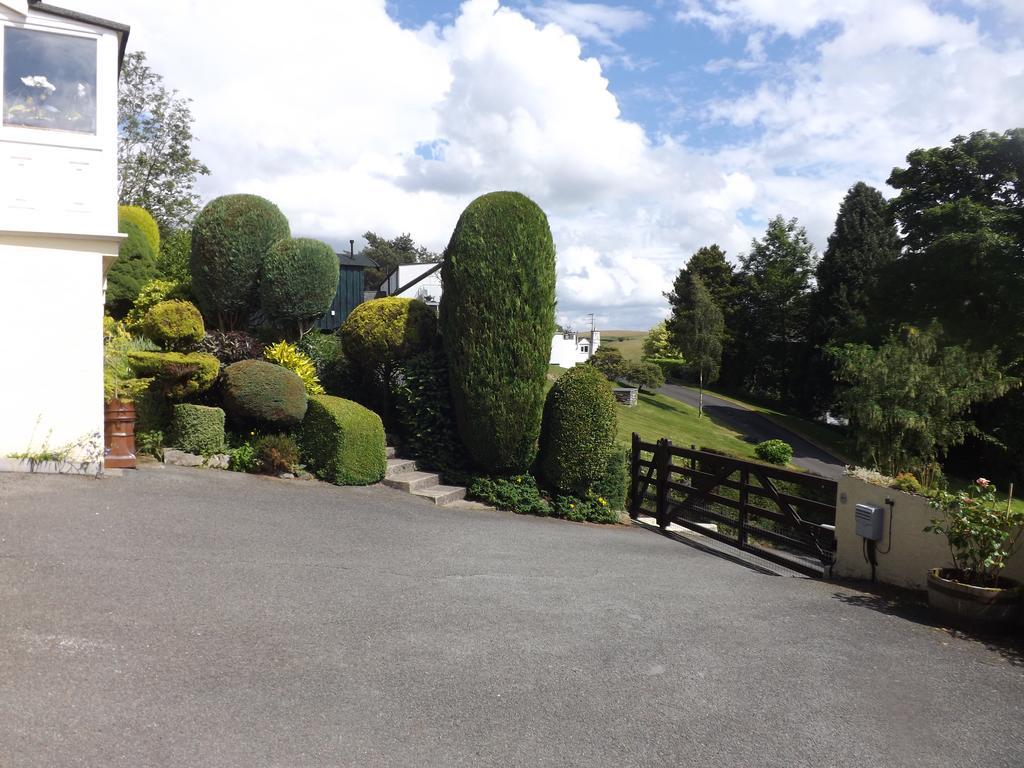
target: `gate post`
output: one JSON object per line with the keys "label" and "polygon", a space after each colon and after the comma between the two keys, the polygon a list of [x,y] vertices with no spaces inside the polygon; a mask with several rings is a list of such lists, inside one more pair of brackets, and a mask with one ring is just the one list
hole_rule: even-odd
{"label": "gate post", "polygon": [[657,523],[660,529],[666,530],[670,522],[668,506],[668,497],[671,459],[669,451],[672,442],[666,438],[658,440],[658,450],[655,458],[657,469]]}
{"label": "gate post", "polygon": [[629,507],[628,509],[630,518],[636,520],[638,516],[640,507],[642,501],[638,498],[641,470],[639,462],[640,460],[640,439],[638,433],[632,432],[632,440],[630,470]]}
{"label": "gate post", "polygon": [[739,548],[745,548],[747,544],[747,525],[748,521],[747,508],[749,500],[749,494],[748,490],[749,480],[749,468],[743,467],[740,474],[740,484],[739,497],[740,507],[738,511],[738,527],[737,531]]}

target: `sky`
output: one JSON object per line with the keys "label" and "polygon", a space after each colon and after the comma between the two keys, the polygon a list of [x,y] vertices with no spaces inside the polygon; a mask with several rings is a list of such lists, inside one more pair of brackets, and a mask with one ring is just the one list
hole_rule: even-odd
{"label": "sky", "polygon": [[660,0],[614,4],[543,0],[316,0],[282,3],[236,0],[65,0],[62,5],[132,25],[128,49],[142,51],[167,84],[192,100],[196,154],[212,171],[197,187],[204,201],[224,193],[255,192],[276,202],[289,218],[294,235],[318,237],[341,249],[368,230],[389,238],[408,231],[417,242],[442,252],[461,211],[479,194],[501,189],[522,191],[540,204],[549,217],[558,253],[558,320],[582,329],[592,311],[604,329],[646,329],[668,315],[664,293],[696,248],[718,242],[736,262],[775,214],[798,219],[819,251],[823,250],[845,191],[860,179],[892,195],[884,181],[912,149],[947,144],[952,137],[983,129],[1001,131],[1024,125],[1024,0]]}

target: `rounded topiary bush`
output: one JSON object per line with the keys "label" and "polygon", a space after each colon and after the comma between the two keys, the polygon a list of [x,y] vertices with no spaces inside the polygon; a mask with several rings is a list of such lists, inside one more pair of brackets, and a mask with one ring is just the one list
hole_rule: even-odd
{"label": "rounded topiary bush", "polygon": [[114,317],[120,319],[128,313],[143,287],[156,276],[156,256],[143,231],[135,224],[129,221],[120,221],[118,231],[126,235],[119,248],[119,255],[107,274],[107,284],[105,302],[109,312]]}
{"label": "rounded topiary bush", "polygon": [[300,447],[307,466],[321,479],[339,485],[365,485],[378,482],[384,477],[386,466],[386,444],[383,423],[378,415],[357,403],[328,395],[311,396],[299,435]]}
{"label": "rounded topiary bush", "polygon": [[223,451],[225,432],[225,413],[221,408],[190,404],[176,404],[173,408],[170,427],[170,445],[185,452],[202,455],[211,455]]}
{"label": "rounded topiary bush", "polygon": [[142,334],[165,349],[179,351],[184,351],[195,347],[205,337],[205,327],[199,310],[190,302],[178,300],[170,300],[157,303],[147,311],[140,325]]}
{"label": "rounded topiary bush", "polygon": [[496,192],[477,198],[463,212],[446,249],[442,269],[443,293],[440,305],[441,334],[449,362],[451,387],[458,431],[471,456],[484,471],[502,473],[524,472],[533,464],[540,427],[551,341],[555,328],[555,251],[545,212],[525,196],[512,192]]}
{"label": "rounded topiary bush", "polygon": [[258,360],[244,360],[225,367],[223,389],[225,409],[232,418],[243,423],[255,422],[286,427],[298,424],[306,413],[307,403],[306,389],[301,379],[294,373],[278,365]]}
{"label": "rounded topiary bush", "polygon": [[328,311],[338,289],[339,277],[339,260],[330,245],[317,240],[307,238],[281,239],[271,246],[263,262],[260,284],[261,307],[269,319],[299,336]]}
{"label": "rounded topiary bush", "polygon": [[609,383],[599,371],[590,366],[579,366],[568,371],[555,382],[548,394],[545,404],[540,446],[540,467],[547,482],[560,491],[583,497],[608,474],[610,457],[614,450],[617,427],[617,414]]}
{"label": "rounded topiary bush", "polygon": [[132,368],[138,377],[154,379],[153,386],[166,397],[176,400],[182,400],[209,390],[217,379],[220,369],[220,363],[213,355],[195,352],[191,353],[143,351],[128,352],[128,358]]}
{"label": "rounded topiary bush", "polygon": [[158,256],[160,251],[160,237],[159,226],[151,214],[144,207],[121,205],[118,209],[119,222],[129,222],[140,228],[149,243],[154,255]]}
{"label": "rounded topiary bush", "polygon": [[435,314],[425,303],[417,299],[390,297],[365,302],[354,308],[338,332],[346,356],[357,365],[368,368],[391,365],[429,348],[435,339],[437,327]]}
{"label": "rounded topiary bush", "polygon": [[235,330],[244,326],[258,305],[259,278],[264,259],[273,244],[290,236],[288,221],[275,204],[259,196],[243,194],[221,196],[209,203],[197,216],[193,227],[190,262],[193,290],[208,324],[223,330]]}
{"label": "rounded topiary bush", "polygon": [[782,465],[788,464],[793,455],[793,449],[791,445],[784,441],[779,439],[771,439],[757,444],[755,447],[755,455],[760,459],[771,464]]}

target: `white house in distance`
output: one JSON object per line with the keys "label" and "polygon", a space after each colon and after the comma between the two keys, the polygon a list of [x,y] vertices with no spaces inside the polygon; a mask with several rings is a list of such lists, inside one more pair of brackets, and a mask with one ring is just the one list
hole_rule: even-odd
{"label": "white house in distance", "polygon": [[[377,297],[396,296],[403,298],[419,298],[434,308],[438,306],[443,290],[440,271],[441,262],[401,265],[393,269],[379,287]],[[587,335],[572,333],[557,333],[553,334],[549,364],[567,368],[571,368],[586,361],[600,347],[600,332],[593,331],[593,340]]]}
{"label": "white house in distance", "polygon": [[0,325],[4,330],[4,371],[0,415],[0,466],[11,468],[11,455],[85,446],[69,457],[79,461],[101,457],[104,421],[102,324],[105,274],[117,256],[121,238],[117,224],[117,94],[119,70],[129,27],[32,0],[0,0],[0,237]]}

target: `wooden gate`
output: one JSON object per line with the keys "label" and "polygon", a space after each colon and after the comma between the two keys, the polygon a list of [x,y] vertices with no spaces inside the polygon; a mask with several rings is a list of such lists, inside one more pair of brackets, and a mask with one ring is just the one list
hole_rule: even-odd
{"label": "wooden gate", "polygon": [[711,451],[675,447],[665,438],[654,444],[643,442],[635,432],[632,437],[632,451],[629,513],[634,520],[643,515],[654,517],[662,530],[673,523],[808,575],[821,576],[824,567],[833,564],[835,555],[835,523],[837,482],[825,478],[725,456]]}

